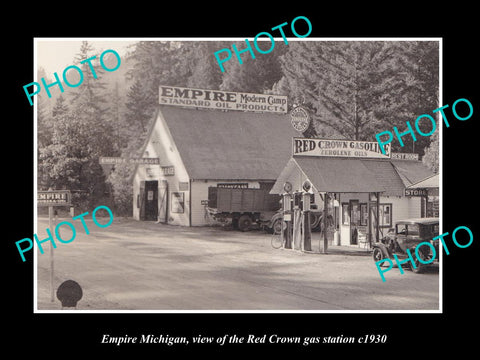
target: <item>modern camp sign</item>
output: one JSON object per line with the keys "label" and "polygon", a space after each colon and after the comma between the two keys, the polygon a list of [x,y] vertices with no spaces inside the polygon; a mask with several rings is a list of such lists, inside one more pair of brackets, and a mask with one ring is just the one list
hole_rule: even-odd
{"label": "modern camp sign", "polygon": [[197,89],[189,88],[165,86],[159,86],[159,103],[165,105],[170,105],[188,107],[216,109],[261,112],[278,113],[287,113],[287,96],[249,93],[232,92],[226,91]]}
{"label": "modern camp sign", "polygon": [[293,155],[296,156],[300,155],[305,156],[330,157],[366,158],[390,158],[391,154],[391,149],[390,144],[385,145],[385,149],[386,155],[382,154],[378,142],[341,140],[302,138],[292,138]]}

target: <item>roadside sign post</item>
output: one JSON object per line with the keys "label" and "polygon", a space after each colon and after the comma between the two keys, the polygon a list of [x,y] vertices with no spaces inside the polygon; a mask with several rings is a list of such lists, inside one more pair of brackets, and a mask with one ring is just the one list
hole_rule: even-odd
{"label": "roadside sign post", "polygon": [[[53,247],[51,243],[50,245],[50,282],[51,298],[51,302],[54,302],[54,256]],[[49,212],[49,226],[50,232],[52,235],[54,230],[53,227],[53,215],[54,209],[53,211],[53,206],[48,206]]]}
{"label": "roadside sign post", "polygon": [[322,229],[323,231],[323,241],[324,239],[323,246],[323,253],[326,254],[328,253],[328,239],[327,234],[328,224],[327,219],[328,221],[328,200],[329,196],[327,192],[325,192],[324,199],[323,223]]}
{"label": "roadside sign post", "polygon": [[[63,206],[71,207],[71,194],[69,190],[50,190],[46,191],[37,191],[37,206],[48,206],[49,220],[49,229],[51,234],[54,234],[54,207]],[[54,302],[55,297],[54,284],[54,256],[53,247],[50,243],[50,282],[51,298],[51,302]]]}

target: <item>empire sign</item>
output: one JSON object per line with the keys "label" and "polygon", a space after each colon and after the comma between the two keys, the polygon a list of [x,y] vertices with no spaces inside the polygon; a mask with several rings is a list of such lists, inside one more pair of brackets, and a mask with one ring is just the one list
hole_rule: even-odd
{"label": "empire sign", "polygon": [[234,92],[211,90],[164,86],[160,86],[159,91],[159,104],[200,108],[217,109],[277,113],[281,113],[285,114],[287,111],[287,96]]}

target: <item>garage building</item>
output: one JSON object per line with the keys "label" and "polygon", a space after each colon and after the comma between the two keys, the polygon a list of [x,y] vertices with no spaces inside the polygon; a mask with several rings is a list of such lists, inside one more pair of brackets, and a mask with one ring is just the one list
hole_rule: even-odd
{"label": "garage building", "polygon": [[[291,154],[290,144],[292,137],[300,135],[292,127],[289,117],[285,113],[271,112],[258,112],[189,107],[184,106],[187,102],[180,102],[174,105],[159,105],[142,151],[142,156],[146,158],[159,158],[158,164],[138,164],[133,177],[133,217],[138,220],[151,220],[175,225],[190,226],[198,226],[212,223],[207,211],[207,201],[209,197],[209,189],[219,186],[228,187],[271,188]],[[243,102],[258,102],[264,94],[242,98]],[[235,93],[226,93],[225,99],[233,99]],[[234,104],[217,101],[226,107]],[[177,92],[181,95],[190,94],[185,91]],[[173,90],[164,93],[168,95],[174,94]],[[247,105],[254,110],[259,106]],[[205,105],[206,101],[197,104]],[[169,104],[173,103],[169,97]]]}

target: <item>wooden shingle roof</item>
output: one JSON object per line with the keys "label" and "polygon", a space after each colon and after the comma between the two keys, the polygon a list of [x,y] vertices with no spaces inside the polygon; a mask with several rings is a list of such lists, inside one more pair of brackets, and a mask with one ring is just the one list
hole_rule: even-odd
{"label": "wooden shingle roof", "polygon": [[159,106],[159,113],[167,125],[182,159],[191,178],[196,179],[227,179],[275,180],[281,172],[291,155],[291,145],[292,137],[300,135],[292,127],[289,116],[280,114],[213,110],[200,110],[169,106]]}

